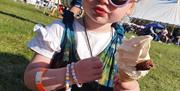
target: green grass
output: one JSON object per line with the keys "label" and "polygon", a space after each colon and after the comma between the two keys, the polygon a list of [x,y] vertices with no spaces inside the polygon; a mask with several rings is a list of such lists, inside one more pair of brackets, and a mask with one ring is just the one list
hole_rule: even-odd
{"label": "green grass", "polygon": [[29,62],[33,54],[29,49],[27,49],[26,45],[29,39],[31,39],[34,34],[32,30],[34,25],[37,23],[41,23],[45,25],[55,20],[54,18],[46,16],[42,13],[42,10],[38,10],[33,7],[35,6],[19,3],[21,2],[13,2],[13,0],[0,0],[0,91],[28,91],[23,82],[23,75],[25,68]]}
{"label": "green grass", "polygon": [[[0,91],[28,91],[28,89],[24,86],[23,79],[23,75],[25,68],[29,62],[33,54],[32,53],[26,46],[27,42],[31,39],[34,34],[32,30],[34,25],[37,23],[41,23],[45,25],[55,20],[54,18],[46,16],[42,13],[42,10],[38,10],[33,7],[35,6],[20,3],[18,2],[13,2],[13,0],[0,0]],[[152,42],[152,46],[150,51],[151,57],[154,61],[156,65],[156,67],[145,77],[139,80],[141,88],[141,91],[180,91],[180,47],[173,45],[169,45],[161,43],[156,42]]]}
{"label": "green grass", "polygon": [[151,56],[152,60],[153,59],[155,64],[156,64],[154,69],[145,77],[141,80],[140,81],[142,90],[145,91],[180,91],[180,47],[174,45],[160,44],[162,43],[153,42],[152,45],[150,52]]}

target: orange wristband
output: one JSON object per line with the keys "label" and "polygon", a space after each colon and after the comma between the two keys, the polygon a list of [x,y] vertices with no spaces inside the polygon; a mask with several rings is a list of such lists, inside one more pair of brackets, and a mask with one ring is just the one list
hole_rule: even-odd
{"label": "orange wristband", "polygon": [[40,91],[46,91],[46,90],[43,85],[42,82],[42,78],[44,74],[47,70],[46,68],[42,68],[41,70],[37,72],[35,76],[35,80],[36,88]]}

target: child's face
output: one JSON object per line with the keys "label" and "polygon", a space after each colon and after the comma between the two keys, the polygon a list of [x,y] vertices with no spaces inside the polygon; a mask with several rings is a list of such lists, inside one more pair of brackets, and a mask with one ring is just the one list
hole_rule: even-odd
{"label": "child's face", "polygon": [[133,6],[135,2],[132,1],[134,0],[130,0],[129,3],[126,4],[121,7],[118,7],[118,8],[114,6],[111,4],[110,4],[109,0],[83,0],[83,6],[86,14],[85,15],[87,16],[94,21],[94,22],[103,24],[107,23],[111,23],[121,21],[121,20],[124,16],[129,15],[134,7]]}

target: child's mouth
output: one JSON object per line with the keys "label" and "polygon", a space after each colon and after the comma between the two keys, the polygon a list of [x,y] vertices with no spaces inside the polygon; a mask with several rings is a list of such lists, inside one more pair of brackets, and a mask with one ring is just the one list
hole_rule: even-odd
{"label": "child's mouth", "polygon": [[96,7],[95,10],[96,13],[101,16],[106,16],[104,15],[108,13],[104,10],[104,9],[100,7]]}

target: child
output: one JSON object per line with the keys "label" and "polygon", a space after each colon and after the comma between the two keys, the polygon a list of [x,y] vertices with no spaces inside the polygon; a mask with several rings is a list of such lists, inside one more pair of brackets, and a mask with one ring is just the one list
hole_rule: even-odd
{"label": "child", "polygon": [[125,76],[121,77],[121,81],[118,80],[117,71],[118,67],[117,62],[114,57],[116,52],[117,46],[122,43],[123,34],[124,32],[123,28],[119,25],[115,23],[121,20],[125,16],[130,14],[134,8],[135,0],[83,0],[83,8],[85,13],[84,17],[74,21],[73,13],[67,11],[63,20],[58,20],[47,26],[45,28],[37,24],[34,29],[38,34],[30,41],[28,46],[34,51],[35,51],[35,55],[30,63],[27,67],[24,76],[25,85],[29,88],[35,91],[49,91],[53,90],[64,91],[71,91],[69,90],[76,91],[139,91],[139,83],[135,80],[127,81]]}

